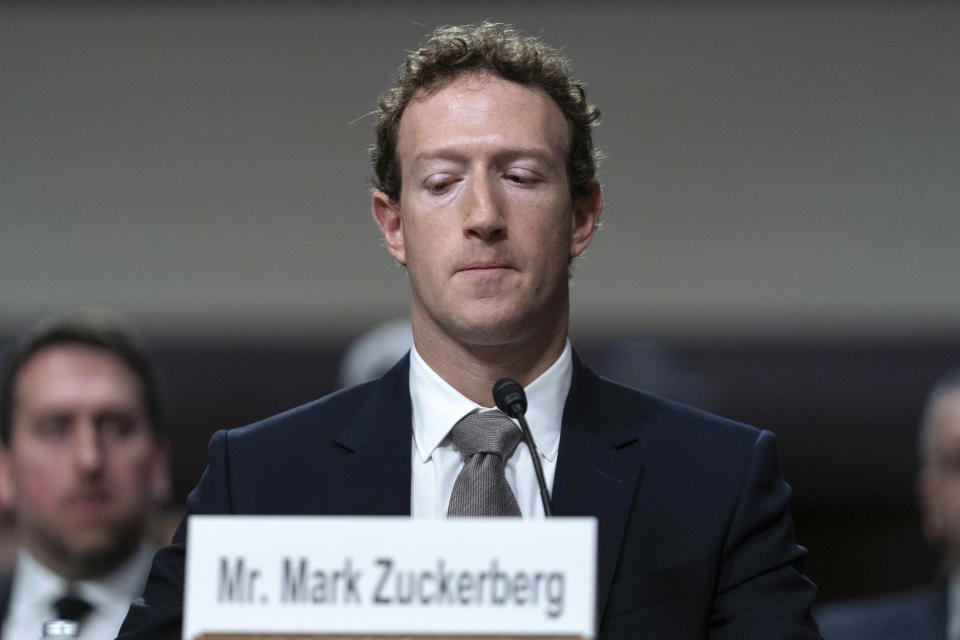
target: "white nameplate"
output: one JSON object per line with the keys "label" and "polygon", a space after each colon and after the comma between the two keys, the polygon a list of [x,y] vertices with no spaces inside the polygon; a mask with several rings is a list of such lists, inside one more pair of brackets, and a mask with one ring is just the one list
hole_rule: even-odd
{"label": "white nameplate", "polygon": [[592,518],[557,518],[545,520],[502,518],[433,520],[395,517],[208,516],[190,516],[188,530],[183,639],[191,640],[203,633],[534,635],[595,637],[596,521]]}

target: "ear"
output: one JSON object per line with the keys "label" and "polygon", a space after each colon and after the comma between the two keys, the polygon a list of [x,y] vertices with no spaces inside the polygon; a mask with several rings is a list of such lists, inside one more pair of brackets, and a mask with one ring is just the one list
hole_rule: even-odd
{"label": "ear", "polygon": [[373,196],[372,205],[373,216],[384,237],[388,249],[395,259],[402,265],[406,266],[402,221],[399,202],[393,202],[384,192],[376,191]]}
{"label": "ear", "polygon": [[155,505],[161,505],[169,500],[171,492],[171,480],[170,475],[171,457],[170,444],[165,440],[155,438],[149,471],[148,488],[152,500]]}
{"label": "ear", "polygon": [[603,206],[602,194],[600,185],[595,179],[591,184],[591,190],[589,194],[577,196],[574,202],[574,215],[571,239],[570,258],[575,258],[584,252],[590,243],[595,232],[599,225],[599,221]]}

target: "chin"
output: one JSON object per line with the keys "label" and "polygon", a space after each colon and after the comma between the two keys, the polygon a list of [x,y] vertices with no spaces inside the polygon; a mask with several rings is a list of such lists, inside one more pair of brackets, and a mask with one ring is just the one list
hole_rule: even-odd
{"label": "chin", "polygon": [[514,318],[501,318],[495,319],[487,318],[484,322],[464,325],[460,325],[458,333],[462,342],[475,346],[486,347],[495,347],[515,344],[526,339],[531,325],[525,325],[521,320]]}
{"label": "chin", "polygon": [[115,531],[86,531],[78,534],[69,548],[70,564],[76,577],[95,577],[109,573],[131,556],[140,543],[139,536],[120,535]]}
{"label": "chin", "polygon": [[66,544],[79,553],[92,556],[108,555],[116,549],[125,549],[138,544],[145,528],[141,520],[119,521],[115,520],[82,527],[77,527],[72,530],[70,538]]}

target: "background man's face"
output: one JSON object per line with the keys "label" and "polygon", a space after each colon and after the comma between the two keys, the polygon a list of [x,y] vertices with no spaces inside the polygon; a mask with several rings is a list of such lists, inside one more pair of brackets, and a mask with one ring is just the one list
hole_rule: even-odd
{"label": "background man's face", "polygon": [[953,566],[960,566],[960,390],[956,390],[941,397],[934,405],[929,418],[929,462],[920,479],[921,503],[926,531],[929,538],[942,542],[946,545],[947,559]]}
{"label": "background man's face", "polygon": [[11,442],[5,455],[4,474],[5,497],[13,502],[21,540],[38,559],[60,573],[93,574],[109,570],[130,553],[139,542],[147,514],[155,503],[166,498],[169,485],[167,452],[151,433],[139,379],[122,358],[108,351],[85,345],[63,344],[41,348],[20,368],[14,385]]}
{"label": "background man's face", "polygon": [[[412,289],[412,319],[415,327],[474,345],[493,345],[513,342],[552,328],[561,317],[564,331],[568,304],[567,271],[569,259],[581,253],[589,242],[596,216],[582,215],[570,194],[566,165],[569,136],[567,124],[560,109],[542,89],[519,84],[486,74],[462,74],[438,91],[413,98],[400,120],[397,151],[403,183],[399,204],[388,204],[384,195],[375,202],[375,213],[393,256],[407,266]],[[399,223],[393,229],[385,221],[388,209]]]}

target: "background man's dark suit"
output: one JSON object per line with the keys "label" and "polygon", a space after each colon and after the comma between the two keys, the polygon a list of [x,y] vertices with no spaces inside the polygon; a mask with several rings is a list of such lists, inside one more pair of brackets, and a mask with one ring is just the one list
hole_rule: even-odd
{"label": "background man's dark suit", "polygon": [[0,633],[3,633],[3,622],[6,618],[9,607],[12,588],[12,576],[8,575],[0,577]]}
{"label": "background man's dark suit", "polygon": [[[593,515],[599,519],[598,601],[601,638],[702,639],[709,625],[723,628],[709,637],[719,639],[818,638],[807,613],[816,589],[798,570],[806,551],[795,544],[788,506],[790,490],[777,473],[775,443],[772,435],[617,385],[596,376],[575,358],[573,381],[565,408],[552,503],[556,515]],[[210,444],[208,469],[188,500],[189,513],[409,515],[411,478],[411,414],[406,357],[380,380],[343,391],[240,430],[216,433]],[[172,546],[158,553],[143,604],[134,604],[122,630],[121,638],[179,638],[184,554],[182,525]]]}

